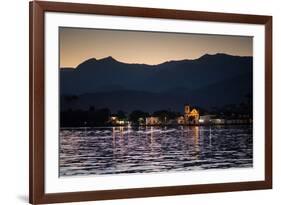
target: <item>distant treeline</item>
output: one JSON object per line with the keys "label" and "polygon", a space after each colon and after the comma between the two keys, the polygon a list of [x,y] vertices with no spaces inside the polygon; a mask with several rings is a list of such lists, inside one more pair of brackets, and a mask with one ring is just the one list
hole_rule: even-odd
{"label": "distant treeline", "polygon": [[[72,127],[95,126],[112,126],[110,119],[113,115],[119,119],[117,120],[126,120],[131,122],[132,124],[137,125],[145,122],[145,118],[151,116],[158,117],[161,121],[166,120],[172,120],[178,117],[183,115],[183,113],[176,112],[169,110],[160,110],[150,113],[140,110],[135,110],[130,113],[120,110],[115,113],[112,113],[109,108],[105,108],[97,109],[93,106],[86,110],[78,110],[68,109],[70,110],[61,111],[60,116],[60,127]],[[212,110],[206,110],[202,108],[197,108],[199,111],[201,116],[209,114],[214,115],[220,118],[228,119],[247,118],[252,118],[252,108],[251,104],[246,103],[242,103],[238,105],[227,105],[221,108],[213,107]]]}

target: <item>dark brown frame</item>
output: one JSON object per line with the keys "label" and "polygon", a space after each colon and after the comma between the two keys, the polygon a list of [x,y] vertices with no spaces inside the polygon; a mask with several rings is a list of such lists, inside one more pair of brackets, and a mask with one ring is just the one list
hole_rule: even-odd
{"label": "dark brown frame", "polygon": [[[98,200],[127,198],[190,194],[234,191],[264,189],[272,189],[272,16],[249,15],[218,13],[191,11],[127,7],[111,6],[84,4],[32,1],[29,6],[30,12],[30,33],[29,37],[30,47],[30,126],[29,160],[30,162],[29,169],[29,201],[33,204]],[[60,12],[111,15],[118,16],[145,17],[171,19],[194,20],[203,21],[236,23],[259,24],[265,26],[265,146],[265,181],[258,181],[227,183],[196,185],[175,186],[111,190],[79,192],[46,194],[44,190],[44,99],[45,95],[44,90],[44,13],[49,11],[52,12]]]}

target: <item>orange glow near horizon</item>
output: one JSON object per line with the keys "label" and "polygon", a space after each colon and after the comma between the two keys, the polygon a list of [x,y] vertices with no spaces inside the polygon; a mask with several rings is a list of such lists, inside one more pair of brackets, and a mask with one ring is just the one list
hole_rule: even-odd
{"label": "orange glow near horizon", "polygon": [[252,47],[253,49],[252,37],[213,35],[172,33],[156,32],[134,31],[109,30],[76,28],[67,28],[61,27],[59,31],[60,61],[60,67],[70,67],[74,68],[84,61],[91,58],[101,59],[110,56],[121,62],[130,63],[141,63],[153,65],[162,63],[171,60],[195,59],[200,57],[205,54],[209,54],[224,53],[232,55],[245,56],[252,56]]}

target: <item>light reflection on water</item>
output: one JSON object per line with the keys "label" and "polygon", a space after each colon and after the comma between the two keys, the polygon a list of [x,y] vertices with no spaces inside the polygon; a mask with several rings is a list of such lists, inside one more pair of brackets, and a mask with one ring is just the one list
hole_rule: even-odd
{"label": "light reflection on water", "polygon": [[219,126],[207,127],[199,126],[157,127],[115,127],[93,128],[61,128],[60,133],[60,176],[91,175],[129,173],[146,173],[155,172],[178,171],[197,170],[217,168],[233,168],[252,167],[252,126]]}

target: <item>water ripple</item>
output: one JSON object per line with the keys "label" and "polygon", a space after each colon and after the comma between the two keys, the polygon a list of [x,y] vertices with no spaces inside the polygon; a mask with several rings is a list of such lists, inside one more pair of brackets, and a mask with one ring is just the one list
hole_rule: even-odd
{"label": "water ripple", "polygon": [[60,141],[59,170],[60,176],[89,175],[133,173],[143,173],[158,172],[177,171],[198,170],[219,168],[221,169],[239,167],[237,168],[253,167],[252,138],[252,127],[248,126],[190,127],[184,127],[180,126],[171,128],[159,127],[141,127],[137,128],[123,127],[85,128],[61,128],[60,133]]}

